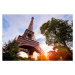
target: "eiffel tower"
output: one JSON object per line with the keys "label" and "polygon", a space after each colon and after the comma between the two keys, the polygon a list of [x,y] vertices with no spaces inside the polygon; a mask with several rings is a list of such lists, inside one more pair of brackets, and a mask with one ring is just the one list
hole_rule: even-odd
{"label": "eiffel tower", "polygon": [[22,36],[20,34],[17,40],[18,43],[20,48],[20,51],[23,51],[29,54],[28,55],[30,58],[32,56],[34,51],[35,51],[40,54],[43,52],[43,51],[39,45],[39,42],[35,41],[34,36],[33,28],[33,24],[34,16],[33,18],[32,16],[31,21],[29,25],[28,30],[27,28]]}

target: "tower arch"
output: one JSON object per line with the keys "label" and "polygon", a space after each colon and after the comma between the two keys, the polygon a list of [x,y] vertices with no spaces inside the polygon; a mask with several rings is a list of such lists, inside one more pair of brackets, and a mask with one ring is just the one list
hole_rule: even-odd
{"label": "tower arch", "polygon": [[33,54],[34,50],[35,51],[40,54],[43,52],[43,51],[39,45],[39,42],[35,41],[34,38],[33,26],[33,22],[34,16],[33,18],[32,16],[31,21],[29,25],[28,30],[27,28],[22,36],[20,34],[18,37],[17,41],[19,45],[20,49],[21,47],[21,52],[23,50],[24,51],[28,50],[28,52],[29,56]]}

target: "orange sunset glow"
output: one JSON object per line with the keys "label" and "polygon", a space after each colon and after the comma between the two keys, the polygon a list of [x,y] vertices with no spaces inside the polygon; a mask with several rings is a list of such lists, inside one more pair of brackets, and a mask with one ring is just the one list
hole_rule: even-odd
{"label": "orange sunset glow", "polygon": [[[44,15],[37,15],[39,14],[35,15],[14,15],[10,14],[12,15],[5,15],[1,16],[3,17],[3,44],[4,46],[2,47],[3,59],[4,60],[22,60],[26,61],[24,60],[30,61],[28,60],[33,61],[49,61],[53,60],[51,61],[66,60],[71,60],[73,59],[72,55],[73,57],[73,23],[72,16],[74,15],[50,15],[52,14]],[[70,17],[70,19],[67,19],[67,17]]]}

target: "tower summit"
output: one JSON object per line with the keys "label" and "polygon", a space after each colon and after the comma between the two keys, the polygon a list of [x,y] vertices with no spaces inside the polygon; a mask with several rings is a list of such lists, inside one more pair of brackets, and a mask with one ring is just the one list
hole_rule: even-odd
{"label": "tower summit", "polygon": [[33,22],[34,16],[33,18],[32,16],[31,21],[29,25],[28,30],[33,31]]}
{"label": "tower summit", "polygon": [[43,52],[40,46],[39,47],[39,42],[35,41],[33,37],[34,37],[33,26],[33,20],[34,18],[32,16],[31,21],[29,25],[28,30],[27,28],[22,36],[19,35],[18,39],[17,40],[18,43],[20,48],[20,51],[24,51],[24,52],[28,53],[29,57],[34,54],[32,53],[35,51],[40,54]]}
{"label": "tower summit", "polygon": [[31,21],[29,25],[28,29],[26,29],[23,35],[23,37],[27,39],[34,40],[34,36],[33,27],[33,20],[34,18],[32,16]]}

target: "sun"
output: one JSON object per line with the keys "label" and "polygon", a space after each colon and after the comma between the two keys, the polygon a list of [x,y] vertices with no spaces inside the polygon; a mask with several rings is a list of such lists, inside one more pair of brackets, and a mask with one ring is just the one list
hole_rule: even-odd
{"label": "sun", "polygon": [[48,56],[47,52],[44,52],[45,56]]}

